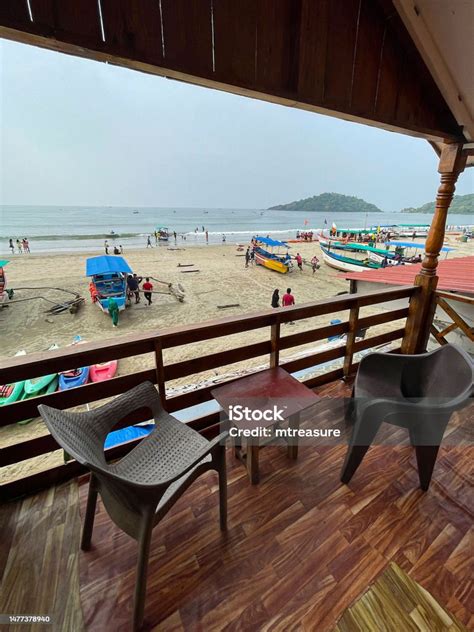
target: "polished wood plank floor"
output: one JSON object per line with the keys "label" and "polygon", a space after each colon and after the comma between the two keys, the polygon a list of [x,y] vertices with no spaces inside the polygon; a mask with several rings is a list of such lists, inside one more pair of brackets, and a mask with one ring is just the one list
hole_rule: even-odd
{"label": "polished wood plank floor", "polygon": [[[393,560],[468,628],[474,628],[472,569],[472,468],[474,449],[455,422],[440,452],[430,490],[426,494],[419,490],[414,452],[406,440],[400,445],[373,447],[348,487],[338,481],[346,446],[332,445],[301,446],[298,461],[289,461],[283,448],[269,445],[261,453],[261,484],[251,487],[244,468],[228,449],[229,529],[224,535],[219,530],[216,476],[211,473],[198,479],[153,533],[144,629],[166,631],[263,630],[332,630],[345,609],[360,597]],[[99,503],[91,551],[79,554],[77,485],[72,485],[3,507],[2,577],[11,608],[33,611],[39,603],[75,619],[72,626],[52,629],[82,631],[76,574],[79,560],[80,599],[86,630],[129,630],[136,561],[136,543],[114,526]],[[332,425],[342,422],[342,400],[336,399],[349,393],[346,384],[339,382],[319,390],[321,395],[335,398],[320,404],[320,424]],[[79,485],[80,512],[83,516],[88,485]],[[27,577],[32,563],[36,574]]]}

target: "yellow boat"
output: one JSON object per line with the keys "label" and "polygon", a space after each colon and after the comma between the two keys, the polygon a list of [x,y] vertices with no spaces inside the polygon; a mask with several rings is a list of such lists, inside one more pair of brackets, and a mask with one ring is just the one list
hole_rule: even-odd
{"label": "yellow boat", "polygon": [[290,247],[284,242],[273,240],[267,237],[256,237],[255,239],[257,243],[255,250],[255,260],[257,265],[261,265],[267,268],[280,273],[286,273],[289,271],[290,259],[288,252],[284,255],[276,253],[270,252],[265,248],[283,247],[288,248]]}

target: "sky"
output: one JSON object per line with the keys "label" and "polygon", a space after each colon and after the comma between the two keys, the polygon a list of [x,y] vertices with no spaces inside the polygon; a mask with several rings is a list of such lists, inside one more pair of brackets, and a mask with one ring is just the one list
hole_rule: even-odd
{"label": "sky", "polygon": [[[427,141],[288,107],[258,101],[16,43],[0,40],[0,204],[248,208],[263,208],[330,191],[360,197],[388,212],[433,201],[438,186],[437,157]],[[472,193],[474,168],[462,174],[456,191],[460,194]]]}

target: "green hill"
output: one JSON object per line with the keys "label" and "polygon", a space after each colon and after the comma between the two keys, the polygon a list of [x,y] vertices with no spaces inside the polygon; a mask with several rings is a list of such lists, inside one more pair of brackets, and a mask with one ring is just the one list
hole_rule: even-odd
{"label": "green hill", "polygon": [[319,195],[292,202],[271,207],[269,210],[283,210],[313,212],[322,212],[327,214],[347,212],[362,213],[382,213],[381,209],[374,205],[354,196],[348,196],[336,193],[324,193]]}
{"label": "green hill", "polygon": [[[454,197],[449,209],[450,214],[474,214],[474,194],[463,195],[455,196]],[[400,211],[403,213],[433,213],[435,209],[435,202],[429,202],[417,208],[411,207],[405,208]]]}

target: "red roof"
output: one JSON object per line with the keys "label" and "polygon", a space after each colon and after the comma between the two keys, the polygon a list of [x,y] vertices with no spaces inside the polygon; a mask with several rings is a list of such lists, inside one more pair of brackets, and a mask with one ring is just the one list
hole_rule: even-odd
{"label": "red roof", "polygon": [[[474,294],[474,256],[466,256],[447,260],[441,260],[438,265],[437,274],[439,276],[438,289],[446,291],[453,291],[461,293]],[[394,285],[409,285],[414,283],[415,276],[421,269],[421,264],[414,265],[403,265],[369,270],[339,275],[348,280],[357,280]]]}

